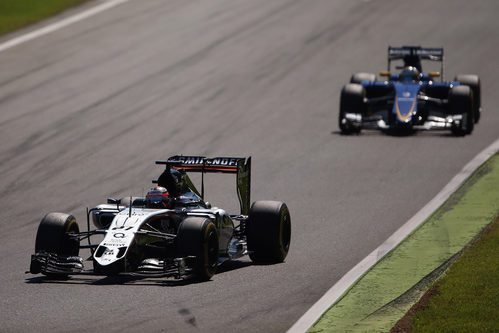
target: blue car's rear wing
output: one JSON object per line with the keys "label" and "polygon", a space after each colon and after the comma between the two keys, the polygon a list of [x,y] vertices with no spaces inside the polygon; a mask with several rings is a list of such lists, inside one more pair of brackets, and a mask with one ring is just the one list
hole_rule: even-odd
{"label": "blue car's rear wing", "polygon": [[202,156],[190,156],[176,155],[164,160],[156,161],[156,164],[163,164],[167,166],[167,168],[183,169],[187,172],[197,172],[202,173],[201,195],[204,199],[204,173],[227,173],[236,174],[237,184],[237,192],[242,215],[248,215],[250,206],[250,194],[251,172],[251,157],[244,158],[238,157],[219,157],[209,158]]}
{"label": "blue car's rear wing", "polygon": [[388,71],[390,71],[391,65],[391,60],[397,60],[402,59],[404,62],[404,66],[412,66],[417,68],[421,73],[422,71],[421,60],[440,61],[441,63],[441,76],[443,80],[443,70],[444,52],[443,48],[424,48],[420,46],[410,46],[394,47],[388,46]]}
{"label": "blue car's rear wing", "polygon": [[418,46],[413,46],[393,47],[389,46],[388,51],[388,55],[389,59],[403,59],[410,56],[415,56],[422,60],[426,60],[443,61],[444,52],[443,48],[425,48]]}

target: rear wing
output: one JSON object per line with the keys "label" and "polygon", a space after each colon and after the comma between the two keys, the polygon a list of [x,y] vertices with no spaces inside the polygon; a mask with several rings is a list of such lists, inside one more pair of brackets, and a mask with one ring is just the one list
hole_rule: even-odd
{"label": "rear wing", "polygon": [[187,172],[197,172],[202,174],[201,177],[202,182],[201,187],[201,192],[200,196],[204,199],[204,173],[225,173],[236,174],[236,178],[237,192],[242,215],[248,215],[250,206],[250,194],[251,172],[251,157],[244,158],[238,157],[219,157],[209,158],[202,156],[189,156],[177,155],[171,157],[166,160],[162,160],[156,161],[156,164],[164,164],[168,168],[179,169],[183,169]]}
{"label": "rear wing", "polygon": [[394,47],[388,46],[388,71],[390,71],[391,61],[396,60],[402,59],[404,62],[404,66],[412,66],[417,68],[422,73],[421,60],[440,61],[441,63],[441,75],[443,80],[443,72],[444,50],[443,48],[424,48],[420,46],[410,46]]}
{"label": "rear wing", "polygon": [[394,47],[388,46],[388,54],[389,60],[399,59],[403,59],[410,56],[415,56],[422,60],[444,61],[443,60],[444,51],[443,48],[423,48],[419,46],[412,46]]}

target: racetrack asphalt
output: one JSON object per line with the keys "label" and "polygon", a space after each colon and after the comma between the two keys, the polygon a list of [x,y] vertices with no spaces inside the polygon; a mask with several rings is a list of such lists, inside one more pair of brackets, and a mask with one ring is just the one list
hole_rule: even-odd
{"label": "racetrack asphalt", "polygon": [[[54,331],[109,330],[265,332],[284,332],[332,285],[426,204],[469,160],[498,137],[499,117],[496,111],[498,83],[497,1],[440,1],[396,2],[385,0],[327,1],[274,0],[197,2],[148,0],[129,2],[65,28],[0,53],[0,185],[3,190],[0,207],[1,329],[7,331]],[[121,280],[79,276],[67,281],[52,281],[26,274],[38,223],[47,211],[72,212],[84,228],[85,207],[104,202],[107,197],[144,193],[160,172],[153,161],[177,154],[253,156],[252,200],[284,200],[290,208],[293,227],[291,249],[285,264],[258,267],[245,260],[223,268],[210,282],[190,284],[171,283],[160,280]],[[340,136],[337,125],[339,92],[353,72],[385,70],[387,45],[444,46],[446,79],[461,73],[477,73],[482,79],[483,116],[472,135],[460,138],[437,132],[398,137],[367,131],[358,136]],[[233,178],[216,175],[207,181],[207,199],[224,208],[235,210]]]}

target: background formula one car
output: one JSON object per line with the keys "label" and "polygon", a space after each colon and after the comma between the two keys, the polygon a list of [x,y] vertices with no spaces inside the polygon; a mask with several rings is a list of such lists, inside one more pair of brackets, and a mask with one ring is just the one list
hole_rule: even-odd
{"label": "background formula one car", "polygon": [[[107,204],[101,204],[87,211],[87,231],[81,233],[74,216],[61,213],[49,213],[42,219],[37,232],[34,254],[31,258],[30,272],[34,274],[41,273],[48,276],[63,277],[74,274],[114,275],[124,273],[141,276],[172,277],[179,279],[193,275],[202,280],[210,279],[215,272],[217,265],[229,259],[236,259],[248,253],[253,262],[276,263],[283,262],[289,250],[291,231],[290,215],[286,203],[274,201],[257,201],[250,205],[251,158],[207,158],[200,156],[174,156],[165,161],[156,161],[156,164],[166,165],[166,169],[154,183],[158,185],[150,190],[146,197],[135,197],[120,199],[108,199]],[[204,174],[214,172],[236,174],[240,214],[230,216],[225,210],[213,207],[204,200]],[[81,248],[90,248],[93,270],[84,270],[83,259],[78,255]],[[201,172],[201,194],[185,172]],[[94,244],[89,240],[99,233],[104,240]],[[90,218],[98,229],[90,231]]]}
{"label": "background formula one car", "polygon": [[[481,110],[481,95],[480,78],[476,75],[457,75],[453,81],[443,82],[443,65],[444,55],[443,48],[424,48],[417,46],[404,46],[400,48],[388,47],[388,71],[381,72],[380,76],[386,76],[387,80],[377,81],[375,74],[365,73],[359,73],[352,75],[350,83],[343,87],[340,100],[339,125],[342,133],[358,133],[364,128],[370,129],[393,130],[408,132],[415,130],[450,129],[453,134],[461,136],[472,133],[475,123],[479,121]],[[441,72],[422,73],[421,60],[439,61],[441,65]],[[403,66],[396,68],[403,70],[397,74],[391,74],[390,69],[392,60],[403,60]],[[442,77],[440,82],[434,81],[441,73]]]}

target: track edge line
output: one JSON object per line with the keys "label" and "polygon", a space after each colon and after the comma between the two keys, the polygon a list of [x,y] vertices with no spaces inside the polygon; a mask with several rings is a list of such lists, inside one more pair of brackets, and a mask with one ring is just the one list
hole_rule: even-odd
{"label": "track edge line", "polygon": [[475,171],[493,155],[499,151],[499,138],[479,153],[461,169],[441,191],[412,217],[398,229],[386,240],[349,271],[339,280],[303,315],[287,331],[287,333],[300,333],[305,332],[315,324],[324,313],[345,295],[350,288],[365,274],[389,252],[399,244],[439,208]]}

